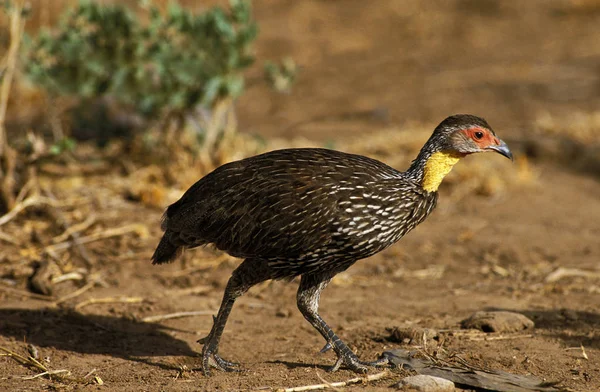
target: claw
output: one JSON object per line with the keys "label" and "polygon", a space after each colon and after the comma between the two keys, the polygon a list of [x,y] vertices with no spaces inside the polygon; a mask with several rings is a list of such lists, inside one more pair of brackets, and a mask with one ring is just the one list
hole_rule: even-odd
{"label": "claw", "polygon": [[337,371],[344,362],[344,359],[341,355],[337,360],[334,365],[328,368],[327,371],[328,372],[332,373]]}
{"label": "claw", "polygon": [[209,337],[208,335],[204,337],[197,340],[197,343],[201,344],[205,344],[208,341]]}
{"label": "claw", "polygon": [[367,362],[359,360],[353,353],[349,355],[338,355],[338,358],[333,366],[327,369],[328,372],[334,372],[338,370],[341,366],[343,364],[349,369],[357,373],[364,374],[368,372],[368,367],[382,367],[388,365],[390,363],[388,358],[382,356],[382,357],[374,361]]}
{"label": "claw", "polygon": [[209,360],[209,364],[214,367],[220,370],[230,372],[236,372],[240,371],[239,367],[240,365],[239,363],[233,362],[226,360],[215,354],[214,353],[210,359],[213,361]]}
{"label": "claw", "polygon": [[218,355],[213,353],[205,352],[203,355],[203,373],[207,376],[211,375],[210,368],[215,368],[222,371],[229,372],[240,372],[243,371],[239,368],[240,364],[238,363],[229,361],[222,358]]}
{"label": "claw", "polygon": [[361,362],[359,360],[358,362],[354,362],[346,365],[348,368],[356,373],[362,374],[366,374],[368,371],[368,367]]}
{"label": "claw", "polygon": [[319,352],[322,353],[324,353],[330,350],[331,348],[332,350],[332,346],[328,341],[324,346]]}
{"label": "claw", "polygon": [[364,365],[372,367],[382,367],[390,364],[390,362],[388,358],[384,356],[382,356],[378,359],[373,361],[365,362],[360,362]]}

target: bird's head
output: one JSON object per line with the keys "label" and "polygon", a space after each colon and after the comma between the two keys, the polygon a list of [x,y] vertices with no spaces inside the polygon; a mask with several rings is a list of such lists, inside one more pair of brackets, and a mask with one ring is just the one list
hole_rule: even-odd
{"label": "bird's head", "polygon": [[442,121],[436,128],[431,139],[435,138],[437,143],[433,143],[432,147],[439,151],[464,155],[483,152],[496,152],[512,160],[513,156],[506,143],[497,137],[494,131],[484,119],[476,116],[460,114],[451,116]]}
{"label": "bird's head", "polygon": [[435,192],[446,175],[459,160],[469,154],[485,152],[496,152],[512,160],[513,156],[506,143],[497,137],[495,133],[486,121],[482,118],[471,115],[460,114],[451,116],[442,121],[435,129],[432,135],[413,164],[411,171],[420,173],[417,177],[421,179],[423,188],[430,192]]}

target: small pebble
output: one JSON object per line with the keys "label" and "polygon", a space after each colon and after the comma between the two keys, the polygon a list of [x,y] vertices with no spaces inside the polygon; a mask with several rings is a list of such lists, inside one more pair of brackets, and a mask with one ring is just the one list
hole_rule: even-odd
{"label": "small pebble", "polygon": [[291,316],[291,312],[289,309],[281,308],[277,310],[275,315],[278,317],[287,318]]}
{"label": "small pebble", "polygon": [[451,392],[455,391],[455,386],[453,382],[442,378],[426,375],[416,375],[407,377],[400,381],[397,385],[399,389],[409,390],[413,390],[421,392]]}

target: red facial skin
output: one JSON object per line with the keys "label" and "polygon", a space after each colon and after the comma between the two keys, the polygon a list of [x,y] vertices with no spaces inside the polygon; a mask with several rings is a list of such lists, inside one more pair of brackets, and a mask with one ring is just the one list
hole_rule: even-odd
{"label": "red facial skin", "polygon": [[[489,146],[500,145],[499,139],[494,136],[491,131],[485,128],[477,127],[473,127],[461,131],[478,146],[482,150]],[[478,132],[483,134],[481,138],[477,138]]]}

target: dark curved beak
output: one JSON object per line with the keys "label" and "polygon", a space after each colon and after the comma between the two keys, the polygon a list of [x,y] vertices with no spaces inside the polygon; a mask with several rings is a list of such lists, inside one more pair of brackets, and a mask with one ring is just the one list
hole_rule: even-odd
{"label": "dark curved beak", "polygon": [[495,145],[491,145],[487,147],[486,146],[486,150],[491,150],[500,154],[508,158],[512,161],[514,161],[513,155],[512,153],[505,142],[499,139],[497,139],[499,144]]}

